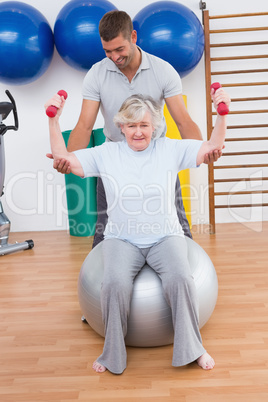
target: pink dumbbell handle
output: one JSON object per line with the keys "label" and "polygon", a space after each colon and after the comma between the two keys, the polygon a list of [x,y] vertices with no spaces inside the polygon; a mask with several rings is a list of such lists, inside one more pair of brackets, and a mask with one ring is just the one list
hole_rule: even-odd
{"label": "pink dumbbell handle", "polygon": [[[57,113],[57,109],[56,107],[51,105],[52,106],[49,106],[46,110],[46,112],[47,116],[51,117],[55,117]],[[60,90],[59,92],[58,90],[58,95],[63,96],[65,100],[66,98],[67,100],[68,95],[66,91],[62,90]]]}
{"label": "pink dumbbell handle", "polygon": [[[229,113],[229,109],[227,105],[223,102],[219,103],[219,104],[217,108],[217,112],[221,115],[225,115]],[[218,82],[216,82],[211,85],[211,89],[214,89],[216,92],[221,86],[222,85]]]}

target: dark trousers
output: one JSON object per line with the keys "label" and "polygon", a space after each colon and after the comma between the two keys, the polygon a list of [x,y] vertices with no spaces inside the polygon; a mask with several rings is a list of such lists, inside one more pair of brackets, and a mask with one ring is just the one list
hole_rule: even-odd
{"label": "dark trousers", "polygon": [[[104,239],[104,232],[107,222],[108,218],[107,213],[107,203],[106,198],[105,191],[102,180],[98,177],[97,184],[97,210],[98,216],[97,220],[93,244],[93,248]],[[177,178],[175,194],[175,203],[179,220],[184,232],[184,234],[190,238],[192,238],[188,221],[185,212],[183,203],[179,178]]]}

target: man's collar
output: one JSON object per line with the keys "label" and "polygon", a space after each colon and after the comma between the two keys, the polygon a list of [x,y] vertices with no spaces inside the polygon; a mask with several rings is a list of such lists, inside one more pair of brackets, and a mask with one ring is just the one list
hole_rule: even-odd
{"label": "man's collar", "polygon": [[138,70],[143,70],[148,69],[150,68],[148,60],[148,57],[146,53],[138,46],[137,47],[141,53],[141,63]]}

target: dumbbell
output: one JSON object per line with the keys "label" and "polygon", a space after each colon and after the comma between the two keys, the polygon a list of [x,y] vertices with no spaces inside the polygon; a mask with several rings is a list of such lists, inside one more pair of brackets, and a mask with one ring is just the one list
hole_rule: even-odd
{"label": "dumbbell", "polygon": [[[57,113],[57,107],[56,107],[52,105],[48,107],[47,106],[46,113],[48,117],[55,117]],[[62,90],[60,90],[59,92],[58,90],[58,95],[63,96],[65,100],[67,99],[68,95],[66,91]]]}
{"label": "dumbbell", "polygon": [[[217,108],[217,112],[221,115],[225,115],[229,113],[229,109],[227,105],[224,102],[220,102]],[[218,82],[216,82],[212,84],[210,88],[215,90],[215,93],[221,86],[222,85]]]}

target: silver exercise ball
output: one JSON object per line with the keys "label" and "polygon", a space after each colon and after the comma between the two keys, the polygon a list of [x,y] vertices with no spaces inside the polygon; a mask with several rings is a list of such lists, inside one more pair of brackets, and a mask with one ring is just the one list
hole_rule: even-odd
{"label": "silver exercise ball", "polygon": [[[152,347],[173,344],[173,329],[171,311],[163,295],[161,281],[156,273],[147,265],[145,265],[135,279],[128,323],[128,331],[125,339],[126,345],[138,347]],[[88,323],[99,335],[104,336],[104,327],[102,319],[100,295],[103,272],[102,241],[88,254],[81,268],[78,283],[78,296],[80,305],[82,312]],[[199,327],[201,328],[209,319],[215,307],[218,294],[218,283],[215,269],[207,253],[194,241],[186,237],[188,248],[188,257],[197,290],[199,302]]]}

